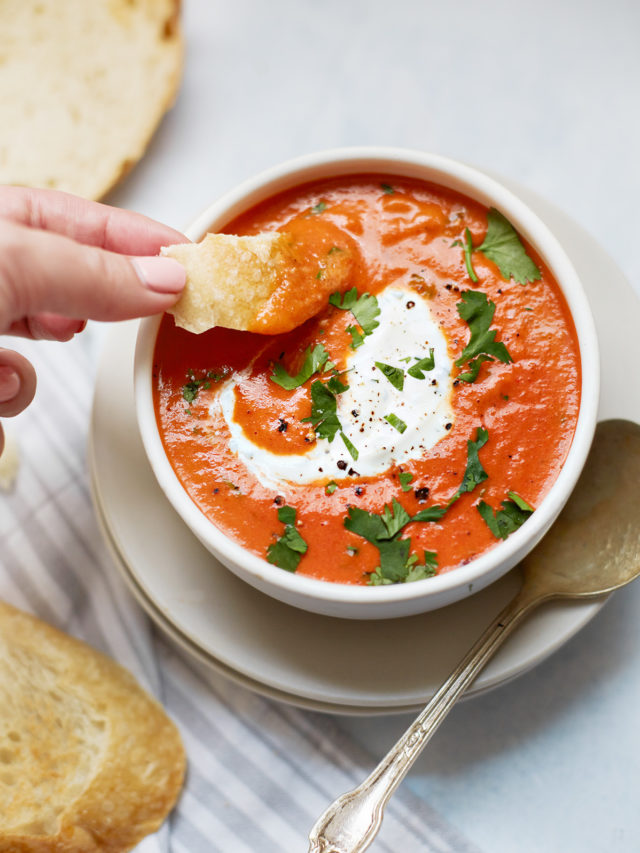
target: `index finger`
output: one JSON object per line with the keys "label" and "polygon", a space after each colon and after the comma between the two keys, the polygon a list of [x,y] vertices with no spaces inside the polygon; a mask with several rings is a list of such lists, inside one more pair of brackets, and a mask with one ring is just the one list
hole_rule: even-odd
{"label": "index finger", "polygon": [[184,235],[170,227],[137,213],[90,201],[61,191],[33,189],[22,187],[0,187],[0,217],[31,227],[67,236],[79,242],[122,254],[141,255],[156,255],[162,246],[189,241]]}

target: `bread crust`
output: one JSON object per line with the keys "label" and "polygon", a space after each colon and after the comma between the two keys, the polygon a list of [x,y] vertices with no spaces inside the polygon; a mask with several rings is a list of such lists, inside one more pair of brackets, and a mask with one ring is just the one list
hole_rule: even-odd
{"label": "bread crust", "polygon": [[0,853],[88,853],[92,851],[127,851],[160,826],[177,799],[184,778],[185,753],[178,731],[159,704],[148,695],[124,668],[89,646],[0,601],[0,696],[3,708],[0,723]]}

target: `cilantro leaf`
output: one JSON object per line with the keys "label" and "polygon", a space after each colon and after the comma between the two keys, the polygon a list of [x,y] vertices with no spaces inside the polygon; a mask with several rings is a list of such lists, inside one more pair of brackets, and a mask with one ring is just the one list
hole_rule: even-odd
{"label": "cilantro leaf", "polygon": [[351,336],[352,340],[351,344],[351,348],[355,350],[361,346],[364,342],[365,337],[356,326],[349,325],[346,330]]}
{"label": "cilantro leaf", "polygon": [[349,453],[356,462],[360,454],[357,449],[348,438],[342,430],[340,435]]}
{"label": "cilantro leaf", "polygon": [[333,393],[337,395],[346,391],[349,389],[349,385],[342,383],[338,377],[339,376],[333,375],[329,380],[327,384],[328,389]]}
{"label": "cilantro leaf", "polygon": [[478,452],[486,443],[489,437],[488,432],[485,428],[479,427],[476,431],[476,441],[467,440],[467,463],[465,472],[462,483],[454,497],[449,500],[450,505],[464,493],[473,491],[475,487],[488,478],[488,475],[480,462]]}
{"label": "cilantro leaf", "polygon": [[285,524],[284,532],[277,541],[269,546],[267,552],[267,561],[285,570],[292,572],[296,571],[303,554],[307,552],[308,546],[295,526],[296,510],[288,505],[278,509],[278,519]]}
{"label": "cilantro leaf", "polygon": [[534,510],[521,498],[515,493],[510,491],[508,494],[511,499],[502,501],[502,509],[495,511],[484,501],[480,501],[477,507],[479,513],[495,537],[505,539],[516,530],[530,517]]}
{"label": "cilantro leaf", "polygon": [[276,542],[269,545],[267,552],[267,561],[287,571],[294,572],[297,570],[302,555],[291,549],[281,539]]}
{"label": "cilantro leaf", "polygon": [[409,552],[411,543],[409,539],[395,539],[387,541],[379,542],[378,545],[380,557],[380,564],[377,570],[384,581],[392,583],[402,582],[405,578],[408,570],[407,563],[409,556]]}
{"label": "cilantro leaf", "polygon": [[390,185],[386,183],[381,183],[380,185],[382,189],[385,194],[393,194],[394,192],[394,188]]}
{"label": "cilantro leaf", "polygon": [[383,509],[382,518],[386,531],[385,535],[379,535],[377,540],[390,539],[394,538],[411,520],[411,517],[397,500],[393,498],[391,507],[385,505]]}
{"label": "cilantro leaf", "polygon": [[301,386],[329,360],[329,355],[322,344],[317,344],[312,351],[311,347],[307,347],[304,354],[304,360],[301,369],[295,376],[291,376],[280,362],[273,364],[273,372],[270,378],[275,383],[287,390],[292,390]]}
{"label": "cilantro leaf", "polygon": [[404,386],[404,370],[381,362],[375,361],[375,365],[384,375],[397,390],[402,391]]}
{"label": "cilantro leaf", "polygon": [[414,555],[410,556],[411,539],[400,538],[400,534],[406,525],[413,520],[399,502],[394,497],[391,506],[385,504],[381,516],[355,507],[350,507],[344,522],[345,528],[361,536],[378,548],[380,561],[375,570],[370,573],[369,585],[383,585],[421,579],[435,573],[435,554],[425,551],[425,566],[416,566],[418,558]]}
{"label": "cilantro leaf", "polygon": [[497,265],[503,278],[507,280],[513,278],[521,285],[541,279],[541,271],[527,253],[516,231],[509,221],[495,208],[491,208],[487,213],[488,227],[487,233],[482,244],[475,249],[480,251]]}
{"label": "cilantro leaf", "polygon": [[380,314],[380,309],[376,297],[369,293],[363,293],[350,310],[363,330],[365,335],[370,335],[379,325],[377,318]]}
{"label": "cilantro leaf", "polygon": [[334,481],[330,481],[330,482],[326,484],[325,488],[326,494],[331,495],[335,492],[338,487],[337,483]]}
{"label": "cilantro leaf", "polygon": [[482,363],[487,362],[492,362],[495,360],[488,355],[482,354],[468,362],[468,372],[462,373],[457,376],[457,379],[467,382],[472,383],[476,380]]}
{"label": "cilantro leaf", "polygon": [[435,368],[434,348],[430,348],[428,357],[421,358],[415,357],[416,363],[409,367],[407,371],[410,376],[417,379],[422,380],[425,378],[423,371],[430,371]]}
{"label": "cilantro leaf", "polygon": [[409,485],[413,479],[413,475],[409,472],[404,472],[402,471],[398,473],[398,477],[401,485],[402,491],[405,492],[411,491],[411,486]]}
{"label": "cilantro leaf", "polygon": [[326,202],[320,201],[314,206],[310,209],[310,215],[317,215],[321,213],[325,210],[327,206]]}
{"label": "cilantro leaf", "polygon": [[201,385],[200,381],[196,380],[192,380],[184,385],[182,388],[182,395],[184,399],[189,403],[193,402],[197,395]]}
{"label": "cilantro leaf", "polygon": [[385,537],[387,531],[381,516],[375,514],[359,508],[351,506],[348,510],[348,514],[343,523],[346,529],[362,537],[374,545],[378,545],[378,536]]}
{"label": "cilantro leaf", "polygon": [[530,506],[527,502],[513,491],[508,491],[508,497],[522,510],[532,512],[534,511],[534,508]]}
{"label": "cilantro leaf", "polygon": [[472,263],[472,253],[474,249],[472,239],[471,233],[468,227],[465,230],[465,241],[463,245],[466,270],[472,282],[477,283],[479,280]]}
{"label": "cilantro leaf", "polygon": [[432,577],[436,575],[438,562],[436,552],[424,550],[424,565],[419,565],[417,556],[413,555],[409,558],[410,568],[404,582],[412,582]]}
{"label": "cilantro leaf", "polygon": [[444,507],[434,505],[419,511],[412,519],[412,521],[429,522],[439,521],[446,513],[448,506]]}
{"label": "cilantro leaf", "polygon": [[220,372],[213,370],[208,370],[201,379],[196,379],[193,371],[188,371],[187,375],[191,380],[182,386],[182,395],[184,400],[189,403],[193,402],[196,398],[201,388],[208,389],[212,382],[217,382],[225,378],[230,371],[228,367],[224,367]]}
{"label": "cilantro leaf", "polygon": [[280,543],[293,551],[303,554],[306,553],[308,546],[296,528],[291,525],[287,525],[283,535],[280,540]]}
{"label": "cilantro leaf", "polygon": [[[497,359],[504,363],[511,363],[512,359],[504,343],[495,341],[496,330],[489,329],[495,312],[495,303],[489,300],[485,294],[479,291],[467,290],[462,295],[462,301],[457,304],[458,314],[469,326],[471,332],[469,342],[455,363],[459,367],[467,362],[480,356],[484,356],[483,361],[490,361]],[[473,381],[477,376],[481,362],[475,361],[469,373],[461,375],[468,378],[463,381]]]}
{"label": "cilantro leaf", "polygon": [[296,514],[296,510],[292,507],[286,505],[279,508],[277,512],[279,522],[280,521],[286,525],[291,525],[295,524]]}
{"label": "cilantro leaf", "polygon": [[367,292],[358,296],[358,290],[354,287],[343,294],[339,292],[333,293],[329,298],[330,304],[342,310],[350,311],[362,329],[362,334],[354,326],[350,326],[346,329],[352,336],[352,348],[355,349],[363,343],[363,338],[371,334],[379,325],[377,318],[381,312],[376,297]]}
{"label": "cilantro leaf", "polygon": [[384,415],[384,419],[399,432],[402,433],[407,429],[406,423],[393,413],[389,413],[388,415]]}
{"label": "cilantro leaf", "polygon": [[311,386],[311,396],[312,402],[311,415],[301,422],[311,422],[315,432],[318,436],[332,442],[337,432],[341,430],[341,425],[337,413],[337,403],[335,394],[323,383],[319,380],[315,380]]}
{"label": "cilantro leaf", "polygon": [[488,477],[479,459],[478,451],[488,442],[488,431],[481,427],[476,430],[476,441],[467,440],[467,464],[461,485],[451,498],[447,502],[445,506],[433,505],[418,512],[411,520],[419,522],[435,522],[443,518],[447,511],[464,493],[473,491],[476,487]]}

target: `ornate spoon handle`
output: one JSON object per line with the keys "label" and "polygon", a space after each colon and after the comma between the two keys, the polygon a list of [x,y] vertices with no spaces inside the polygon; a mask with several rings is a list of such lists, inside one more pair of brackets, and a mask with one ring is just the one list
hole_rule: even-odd
{"label": "ornate spoon handle", "polygon": [[401,737],[363,783],[338,798],[317,821],[309,835],[309,853],[361,853],[368,848],[380,828],[385,805],[451,708],[513,629],[529,611],[548,596],[539,596],[523,588],[495,619],[465,656],[406,732]]}

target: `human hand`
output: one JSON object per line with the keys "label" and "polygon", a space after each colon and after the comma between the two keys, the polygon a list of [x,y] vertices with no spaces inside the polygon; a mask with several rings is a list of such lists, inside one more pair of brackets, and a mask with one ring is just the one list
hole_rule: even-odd
{"label": "human hand", "polygon": [[[163,312],[176,301],[185,283],[185,269],[173,259],[156,257],[162,245],[187,241],[183,234],[143,216],[82,199],[62,192],[14,187],[0,187],[0,333],[40,339],[67,341],[84,328],[87,319],[116,321]],[[29,361],[12,350],[0,348],[0,417],[12,417],[27,407],[35,394],[36,374]],[[0,454],[5,444],[0,426]]]}

